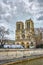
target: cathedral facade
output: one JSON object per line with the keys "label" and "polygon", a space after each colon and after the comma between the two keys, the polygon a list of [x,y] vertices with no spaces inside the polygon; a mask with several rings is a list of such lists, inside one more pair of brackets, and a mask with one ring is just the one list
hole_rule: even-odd
{"label": "cathedral facade", "polygon": [[36,44],[35,46],[36,42],[35,44],[35,35],[34,28],[34,24],[32,20],[30,19],[28,20],[27,21],[26,19],[25,24],[21,21],[18,21],[16,24],[16,29],[15,40],[15,44],[21,45],[25,48],[35,48]]}

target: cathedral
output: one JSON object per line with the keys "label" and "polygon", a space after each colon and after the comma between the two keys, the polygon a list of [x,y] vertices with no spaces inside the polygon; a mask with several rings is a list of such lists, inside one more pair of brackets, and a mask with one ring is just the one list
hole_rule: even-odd
{"label": "cathedral", "polygon": [[30,19],[28,20],[27,21],[26,19],[25,24],[21,21],[16,22],[16,29],[15,40],[15,44],[21,45],[25,48],[35,48],[36,45],[34,44],[36,44],[35,39],[35,38],[34,25],[33,21]]}

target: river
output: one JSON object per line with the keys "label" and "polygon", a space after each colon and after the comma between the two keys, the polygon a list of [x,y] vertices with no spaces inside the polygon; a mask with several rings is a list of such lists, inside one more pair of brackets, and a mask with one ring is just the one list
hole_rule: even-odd
{"label": "river", "polygon": [[26,61],[21,63],[13,64],[11,65],[43,65],[43,58],[39,58],[41,59],[30,60],[32,61]]}

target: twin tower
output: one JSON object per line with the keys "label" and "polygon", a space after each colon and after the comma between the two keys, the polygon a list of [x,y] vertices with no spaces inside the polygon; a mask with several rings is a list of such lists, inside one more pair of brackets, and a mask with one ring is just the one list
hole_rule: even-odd
{"label": "twin tower", "polygon": [[30,48],[35,47],[35,38],[34,33],[35,35],[34,30],[34,24],[32,20],[30,19],[28,20],[27,21],[26,19],[25,24],[21,21],[18,21],[16,24],[16,33],[15,37],[16,41],[15,39],[15,44],[17,44],[21,45],[26,48]]}

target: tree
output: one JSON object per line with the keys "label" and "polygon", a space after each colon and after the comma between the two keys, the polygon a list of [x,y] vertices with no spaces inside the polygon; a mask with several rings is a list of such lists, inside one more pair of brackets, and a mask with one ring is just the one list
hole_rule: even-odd
{"label": "tree", "polygon": [[7,29],[3,26],[1,26],[0,29],[0,37],[1,45],[3,45],[3,40],[5,40],[5,35],[9,35],[9,29]]}

